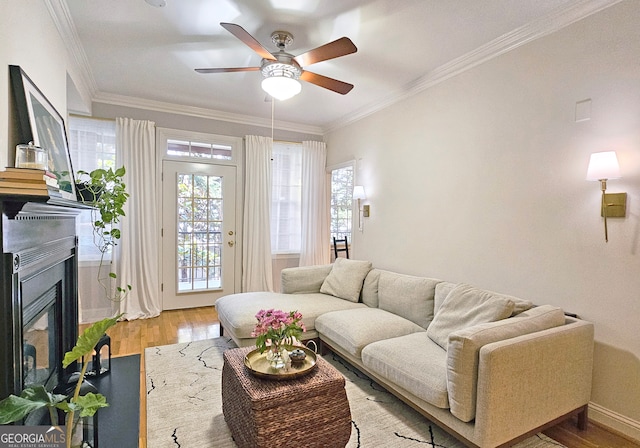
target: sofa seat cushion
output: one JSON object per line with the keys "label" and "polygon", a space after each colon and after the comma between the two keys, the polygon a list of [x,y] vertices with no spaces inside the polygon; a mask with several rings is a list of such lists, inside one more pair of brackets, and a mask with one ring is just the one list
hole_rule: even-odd
{"label": "sofa seat cushion", "polygon": [[548,305],[544,305],[530,309],[510,318],[495,322],[481,324],[454,332],[449,337],[447,353],[447,372],[449,401],[451,413],[464,422],[469,422],[475,418],[478,376],[479,354],[480,350],[484,345],[536,332],[563,325],[565,321],[564,312],[559,308]]}
{"label": "sofa seat cushion", "polygon": [[340,346],[343,350],[360,359],[362,349],[369,344],[384,339],[393,338],[417,332],[426,332],[423,328],[408,320],[394,314],[375,308],[359,308],[340,311],[329,312],[318,317],[315,323],[315,328],[322,339],[323,335]]}
{"label": "sofa seat cushion", "polygon": [[343,258],[337,258],[334,262],[331,270],[326,277],[320,288],[321,293],[328,294],[353,302],[358,302],[365,278],[372,268],[371,262],[360,260],[355,260]]}
{"label": "sofa seat cushion", "polygon": [[315,329],[315,322],[317,317],[329,311],[357,308],[367,308],[364,304],[351,302],[328,295],[319,293],[307,294],[287,294],[268,292],[248,292],[223,296],[216,300],[215,305],[220,321],[224,329],[235,335],[238,339],[251,338],[251,333],[254,329],[257,322],[255,317],[256,313],[262,309],[279,309],[286,312],[293,311],[299,311],[303,316],[302,320],[308,332]]}
{"label": "sofa seat cushion", "polygon": [[419,398],[439,408],[445,409],[449,407],[446,372],[446,352],[429,338],[425,331],[395,338],[383,340],[369,344],[362,351],[362,359],[363,365],[372,372],[404,389]]}
{"label": "sofa seat cushion", "polygon": [[481,323],[497,321],[511,316],[514,308],[514,302],[510,299],[464,284],[460,284],[451,290],[435,315],[427,330],[428,336],[436,343],[446,350],[448,343],[449,335],[455,331]]}

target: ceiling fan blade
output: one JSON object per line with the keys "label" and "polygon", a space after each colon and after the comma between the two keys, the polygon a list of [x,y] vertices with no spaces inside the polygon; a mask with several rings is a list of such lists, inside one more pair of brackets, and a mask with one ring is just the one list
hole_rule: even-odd
{"label": "ceiling fan blade", "polygon": [[307,71],[303,71],[300,77],[300,79],[344,95],[348,93],[355,87],[351,84],[321,75]]}
{"label": "ceiling fan blade", "polygon": [[261,67],[237,67],[233,68],[203,68],[195,69],[196,72],[205,74],[212,73],[238,72],[251,71],[259,71]]}
{"label": "ceiling fan blade", "polygon": [[264,59],[271,60],[278,60],[266,49],[252,36],[243,28],[237,24],[229,23],[225,23],[223,22],[219,24],[248,46]]}
{"label": "ceiling fan blade", "polygon": [[350,39],[346,37],[344,37],[316,48],[295,57],[294,60],[302,67],[317,63],[323,61],[343,56],[357,52],[357,48]]}

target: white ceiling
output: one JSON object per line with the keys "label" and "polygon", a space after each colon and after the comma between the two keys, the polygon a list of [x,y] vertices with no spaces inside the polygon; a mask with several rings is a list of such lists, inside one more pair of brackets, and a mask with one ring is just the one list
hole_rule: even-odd
{"label": "white ceiling", "polygon": [[276,30],[286,30],[294,35],[294,44],[287,50],[295,56],[343,36],[350,37],[358,49],[358,53],[308,66],[311,71],[354,84],[356,88],[344,96],[304,82],[301,94],[289,100],[275,103],[275,119],[325,131],[358,118],[531,40],[545,35],[615,3],[620,0],[225,0],[166,0],[166,7],[156,8],[141,0],[59,0],[57,15],[77,59],[83,67],[85,81],[95,100],[117,104],[145,104],[189,110],[207,109],[235,116],[271,119],[271,107],[260,87],[261,74],[256,72],[197,74],[194,68],[260,66],[260,57],[218,24],[223,21],[239,24],[268,49],[275,51],[269,36]]}

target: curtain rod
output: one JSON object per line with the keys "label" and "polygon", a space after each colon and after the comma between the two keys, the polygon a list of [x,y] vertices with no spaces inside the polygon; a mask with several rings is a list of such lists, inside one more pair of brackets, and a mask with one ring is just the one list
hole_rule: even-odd
{"label": "curtain rod", "polygon": [[116,119],[114,118],[107,118],[97,117],[85,115],[70,113],[69,116],[83,119],[87,119],[103,121],[116,121]]}
{"label": "curtain rod", "polygon": [[[288,141],[275,139],[274,142],[277,143],[291,144],[300,145],[304,142],[300,141]],[[324,141],[318,140],[311,140],[314,141],[322,142]],[[244,141],[244,136],[243,139]]]}

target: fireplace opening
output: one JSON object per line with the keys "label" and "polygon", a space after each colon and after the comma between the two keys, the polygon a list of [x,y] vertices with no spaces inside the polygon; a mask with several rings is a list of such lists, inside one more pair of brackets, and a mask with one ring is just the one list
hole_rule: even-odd
{"label": "fireplace opening", "polygon": [[57,294],[58,287],[50,289],[23,311],[24,326],[23,331],[23,387],[42,385],[51,389],[58,372],[57,362],[62,358],[58,352],[60,348],[60,330],[57,316],[59,305]]}

